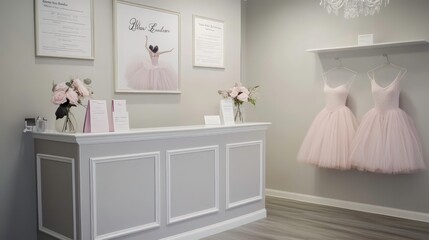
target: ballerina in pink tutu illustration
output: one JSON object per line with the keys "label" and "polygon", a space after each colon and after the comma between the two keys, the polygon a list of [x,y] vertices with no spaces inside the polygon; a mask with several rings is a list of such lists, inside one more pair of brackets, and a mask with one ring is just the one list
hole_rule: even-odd
{"label": "ballerina in pink tutu illustration", "polygon": [[174,48],[164,51],[160,51],[158,46],[148,45],[148,38],[146,35],[146,40],[145,47],[150,57],[150,61],[146,60],[131,61],[127,69],[126,76],[128,87],[139,90],[162,90],[171,91],[178,90],[178,78],[176,73],[171,66],[161,61],[159,61],[160,55],[172,52]]}

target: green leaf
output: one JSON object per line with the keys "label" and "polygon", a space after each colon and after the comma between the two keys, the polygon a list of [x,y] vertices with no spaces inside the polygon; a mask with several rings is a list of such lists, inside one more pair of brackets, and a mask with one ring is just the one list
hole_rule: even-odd
{"label": "green leaf", "polygon": [[254,99],[248,99],[249,103],[250,103],[255,106],[256,104],[256,100]]}
{"label": "green leaf", "polygon": [[86,85],[90,85],[92,81],[91,79],[87,78],[86,77],[83,81]]}

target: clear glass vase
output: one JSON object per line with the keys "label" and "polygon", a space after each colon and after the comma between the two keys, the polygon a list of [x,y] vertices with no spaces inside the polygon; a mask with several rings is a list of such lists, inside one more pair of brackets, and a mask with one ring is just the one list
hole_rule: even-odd
{"label": "clear glass vase", "polygon": [[234,117],[235,123],[242,123],[244,122],[244,118],[242,110],[243,110],[242,108],[242,104],[238,103],[239,104],[235,104],[235,112]]}
{"label": "clear glass vase", "polygon": [[76,133],[77,126],[77,122],[75,117],[73,113],[68,109],[67,113],[63,118],[59,119],[56,120],[56,129],[58,132],[69,133]]}

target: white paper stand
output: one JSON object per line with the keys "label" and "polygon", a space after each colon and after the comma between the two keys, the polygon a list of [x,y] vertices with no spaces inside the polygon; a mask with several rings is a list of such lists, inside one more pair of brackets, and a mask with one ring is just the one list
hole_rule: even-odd
{"label": "white paper stand", "polygon": [[112,111],[113,131],[116,132],[122,132],[129,131],[130,127],[129,126],[129,114],[126,109],[126,100],[112,100]]}
{"label": "white paper stand", "polygon": [[205,124],[206,125],[221,125],[221,120],[219,115],[206,115],[204,116]]}
{"label": "white paper stand", "polygon": [[222,99],[220,102],[220,113],[222,121],[222,124],[227,125],[233,125],[235,124],[234,117],[234,105],[232,99]]}

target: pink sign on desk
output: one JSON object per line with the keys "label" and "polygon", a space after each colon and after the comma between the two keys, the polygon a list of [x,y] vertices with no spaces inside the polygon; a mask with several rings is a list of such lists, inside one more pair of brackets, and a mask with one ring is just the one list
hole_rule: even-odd
{"label": "pink sign on desk", "polygon": [[89,99],[87,108],[86,113],[83,132],[86,133],[90,133],[109,132],[109,124],[107,110],[106,101],[104,100],[90,100]]}

